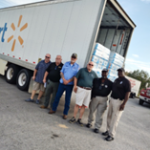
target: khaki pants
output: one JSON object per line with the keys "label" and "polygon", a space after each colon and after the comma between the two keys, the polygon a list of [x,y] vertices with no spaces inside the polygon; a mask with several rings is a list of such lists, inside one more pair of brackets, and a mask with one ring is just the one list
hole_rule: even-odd
{"label": "khaki pants", "polygon": [[35,91],[39,90],[43,92],[45,91],[44,84],[43,83],[39,83],[35,81],[34,80],[33,87],[34,92]]}
{"label": "khaki pants", "polygon": [[108,97],[95,96],[97,97],[93,98],[90,104],[90,108],[89,106],[90,110],[88,119],[88,123],[91,124],[94,119],[94,114],[97,109],[96,117],[95,126],[96,129],[99,129],[101,127],[103,119],[103,115],[105,111],[107,108],[107,103]]}
{"label": "khaki pants", "polygon": [[123,112],[124,111],[119,111],[120,107],[120,105],[124,102],[118,99],[116,99],[110,98],[109,109],[108,108],[107,123],[107,129],[109,133],[109,134],[111,137],[115,137],[116,131],[116,129],[118,125],[120,118]]}

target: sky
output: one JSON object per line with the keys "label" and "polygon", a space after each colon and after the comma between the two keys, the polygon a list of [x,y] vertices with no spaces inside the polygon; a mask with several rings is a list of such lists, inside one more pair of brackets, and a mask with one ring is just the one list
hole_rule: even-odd
{"label": "sky", "polygon": [[[126,56],[125,69],[127,71],[131,71],[138,70],[136,69],[147,71],[150,75],[150,0],[118,0],[118,1],[126,12],[137,26],[134,31],[131,41],[128,51],[127,58]],[[43,0],[0,0],[0,8],[9,7],[11,6],[23,4],[41,1]]]}
{"label": "sky", "polygon": [[147,71],[150,75],[150,0],[118,0],[118,1],[130,17],[136,25],[137,26],[134,31],[129,48],[127,55],[125,66],[125,68],[127,71],[131,71],[138,70],[136,69]]}

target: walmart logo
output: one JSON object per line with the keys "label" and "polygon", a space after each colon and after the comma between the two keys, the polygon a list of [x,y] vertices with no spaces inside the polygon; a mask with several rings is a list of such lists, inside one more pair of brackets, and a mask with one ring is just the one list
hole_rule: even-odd
{"label": "walmart logo", "polygon": [[2,42],[4,42],[4,37],[5,33],[7,30],[7,22],[6,24],[5,22],[4,27],[0,27],[0,34],[2,34],[1,41]]}
{"label": "walmart logo", "polygon": [[[0,35],[2,35],[1,38],[1,42],[4,42],[5,41],[4,37],[5,33],[6,32],[8,28],[7,27],[7,22],[6,24],[5,22],[4,27],[0,27]],[[20,15],[17,27],[18,28],[20,29],[20,33],[21,32],[28,27],[28,23],[25,23],[21,28],[20,26],[22,18],[22,15]],[[11,35],[7,40],[8,44],[13,38],[13,41],[11,51],[14,51],[16,43],[16,41],[17,39],[14,39],[14,35]],[[20,45],[23,45],[24,41],[20,35],[18,35],[18,42],[19,40]],[[16,28],[13,22],[11,25],[12,30],[15,31],[16,31]]]}
{"label": "walmart logo", "polygon": [[[22,14],[19,18],[18,25],[17,27],[21,29],[20,30],[20,32],[27,28],[28,24],[27,23],[25,24],[20,28],[20,25],[22,18]],[[21,36],[18,36],[18,40],[21,46],[24,42],[24,41]],[[14,38],[12,46],[11,51],[14,51],[15,46],[16,42],[16,38],[15,40]],[[7,42],[10,42],[14,37],[14,35],[10,36],[7,40]],[[13,22],[11,25],[11,27],[13,30],[14,32],[16,29],[16,28]]]}

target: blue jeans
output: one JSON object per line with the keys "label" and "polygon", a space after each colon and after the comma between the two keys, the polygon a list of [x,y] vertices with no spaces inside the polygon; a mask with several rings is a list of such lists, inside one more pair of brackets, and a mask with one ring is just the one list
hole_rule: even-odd
{"label": "blue jeans", "polygon": [[73,85],[65,85],[61,83],[60,82],[58,89],[55,99],[53,105],[52,110],[55,111],[57,110],[57,107],[59,103],[61,97],[64,91],[66,91],[65,98],[65,106],[63,114],[66,115],[68,115],[68,113],[70,106],[71,95],[72,93]]}

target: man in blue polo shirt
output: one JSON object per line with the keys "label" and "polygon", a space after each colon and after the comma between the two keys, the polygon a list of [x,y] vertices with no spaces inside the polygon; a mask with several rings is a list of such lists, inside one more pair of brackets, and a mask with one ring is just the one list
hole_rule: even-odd
{"label": "man in blue polo shirt", "polygon": [[36,66],[34,71],[32,79],[34,80],[33,86],[33,90],[30,98],[29,98],[24,101],[30,102],[34,102],[34,97],[36,93],[36,91],[40,90],[39,93],[39,94],[36,101],[35,101],[38,105],[40,102],[40,98],[41,98],[43,94],[45,89],[44,87],[43,78],[46,70],[51,63],[50,59],[51,55],[50,54],[46,54],[45,57],[45,59],[40,61]]}
{"label": "man in blue polo shirt", "polygon": [[61,97],[64,91],[66,91],[65,102],[65,106],[63,114],[63,119],[67,119],[67,117],[70,106],[71,93],[72,93],[74,77],[75,77],[79,69],[79,65],[76,62],[77,58],[77,54],[75,53],[73,53],[71,57],[71,61],[65,63],[61,71],[61,76],[60,83],[58,89],[53,105],[52,110],[51,109],[49,113],[51,114],[55,113]]}

